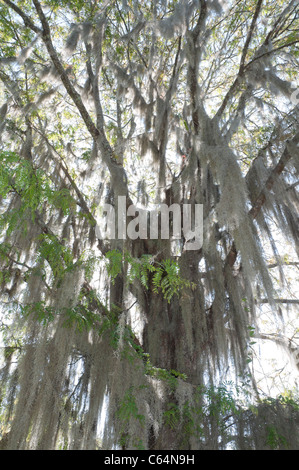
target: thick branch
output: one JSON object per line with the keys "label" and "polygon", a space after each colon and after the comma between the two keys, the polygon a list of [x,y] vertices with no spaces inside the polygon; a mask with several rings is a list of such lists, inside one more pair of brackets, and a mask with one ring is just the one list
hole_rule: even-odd
{"label": "thick branch", "polygon": [[272,189],[274,185],[276,178],[281,174],[289,160],[290,160],[292,156],[289,151],[287,145],[279,161],[272,171],[268,178],[266,182],[265,187],[260,193],[249,212],[249,215],[254,219],[257,217],[266,199],[266,192]]}
{"label": "thick branch", "polygon": [[29,27],[30,29],[39,34],[42,32],[41,29],[36,26],[32,21],[19,7],[9,0],[2,0],[11,8],[23,19],[25,26]]}
{"label": "thick branch", "polygon": [[194,50],[194,57],[195,61],[194,65],[189,65],[188,75],[190,78],[190,86],[189,84],[192,109],[192,120],[194,128],[195,134],[198,134],[199,130],[199,105],[197,97],[198,95],[198,61],[196,51],[196,43],[205,23],[206,18],[207,14],[207,6],[205,0],[201,0],[201,6],[200,15],[197,23],[191,34],[192,42],[192,47]]}
{"label": "thick branch", "polygon": [[98,145],[104,161],[108,166],[113,182],[118,194],[124,195],[128,194],[126,174],[123,167],[118,165],[113,153],[113,151],[108,141],[102,128],[97,128],[90,116],[82,101],[81,97],[75,89],[70,80],[65,69],[60,61],[52,42],[49,24],[38,0],[33,0],[37,12],[43,27],[42,33],[42,37],[54,66],[59,74],[63,84],[67,92],[77,108],[89,132]]}
{"label": "thick branch", "polygon": [[256,8],[250,27],[246,40],[242,53],[240,65],[240,72],[243,71],[247,54],[248,50],[252,37],[253,32],[260,12],[263,0],[259,0],[257,4]]}
{"label": "thick branch", "polygon": [[87,128],[92,136],[96,140],[99,135],[99,131],[96,127],[92,120],[83,103],[80,96],[72,85],[65,69],[61,63],[52,42],[49,24],[48,23],[40,4],[37,0],[33,0],[36,9],[43,27],[42,33],[42,37],[50,56],[54,66],[59,74],[67,92],[72,99],[81,115],[85,123]]}
{"label": "thick branch", "polygon": [[197,23],[195,27],[192,32],[192,36],[194,43],[196,42],[199,35],[205,22],[205,21],[207,14],[207,7],[206,0],[200,0],[201,9],[200,10],[200,15]]}
{"label": "thick branch", "polygon": [[[276,303],[287,304],[299,304],[299,299],[287,299],[281,298],[283,299],[274,299],[275,304]],[[269,300],[265,298],[266,299],[261,299],[256,303],[261,304],[270,303],[270,301]]]}

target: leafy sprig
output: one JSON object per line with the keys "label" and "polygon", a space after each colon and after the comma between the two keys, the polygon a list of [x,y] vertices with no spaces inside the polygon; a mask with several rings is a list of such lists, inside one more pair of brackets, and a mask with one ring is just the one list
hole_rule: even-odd
{"label": "leafy sprig", "polygon": [[195,289],[195,284],[188,280],[181,277],[180,272],[180,268],[176,260],[168,259],[157,262],[152,255],[143,255],[139,258],[134,258],[128,253],[123,253],[117,250],[111,250],[106,255],[108,262],[107,269],[112,281],[123,271],[125,265],[127,265],[127,281],[132,284],[135,280],[139,280],[143,286],[147,289],[151,288],[153,292],[157,294],[161,293],[169,303],[174,295],[179,295],[182,289],[187,288]]}

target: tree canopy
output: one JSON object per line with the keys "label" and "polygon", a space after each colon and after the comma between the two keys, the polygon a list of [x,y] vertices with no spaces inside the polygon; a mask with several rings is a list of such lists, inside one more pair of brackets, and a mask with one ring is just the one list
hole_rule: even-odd
{"label": "tree canopy", "polygon": [[[296,389],[299,364],[298,285],[298,259],[299,85],[297,76],[299,52],[299,9],[297,0],[121,0],[2,0],[0,4],[0,248],[1,338],[0,449],[299,449],[299,397]],[[138,214],[165,206],[203,206],[203,240],[199,249],[187,249],[188,237],[119,236],[102,238],[104,205],[114,208],[114,218],[120,221],[119,197]],[[270,373],[260,363],[259,348],[271,343],[281,354],[283,364],[273,362]],[[125,223],[132,222],[133,213],[127,213]],[[176,226],[170,216],[170,232]]]}

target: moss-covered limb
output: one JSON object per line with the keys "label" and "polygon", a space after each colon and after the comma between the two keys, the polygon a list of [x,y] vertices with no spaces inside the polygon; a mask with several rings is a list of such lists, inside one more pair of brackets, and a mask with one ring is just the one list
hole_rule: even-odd
{"label": "moss-covered limb", "polygon": [[57,71],[66,90],[79,112],[90,134],[101,150],[102,157],[109,169],[117,194],[128,196],[127,176],[123,166],[118,165],[113,150],[108,141],[104,131],[103,127],[98,128],[93,121],[84,104],[79,93],[76,90],[69,78],[65,68],[59,58],[52,41],[50,27],[40,3],[36,0],[33,1],[42,25],[42,37],[52,62]]}
{"label": "moss-covered limb", "polygon": [[[96,223],[94,216],[93,216],[84,196],[76,184],[75,179],[71,176],[70,171],[65,161],[60,154],[53,145],[52,145],[47,136],[42,130],[34,126],[33,127],[36,131],[51,150],[49,156],[53,162],[57,167],[57,168],[62,170],[70,184],[70,185],[77,197],[77,202],[78,204],[86,215],[91,224],[91,225],[95,227]],[[53,152],[57,158],[54,157]]]}
{"label": "moss-covered limb", "polygon": [[[98,297],[95,290],[86,282],[83,283],[79,298],[79,302],[75,310],[80,313],[84,314],[82,308],[84,307],[85,313],[90,319],[94,318],[95,322],[88,324],[90,328],[101,335],[105,332],[109,333],[113,339],[112,345],[118,350],[119,345],[118,341],[120,337],[119,328],[120,317],[130,309],[123,310],[114,304],[110,310],[105,306]],[[125,361],[129,358],[133,360],[137,359],[141,359],[144,365],[144,374],[151,377],[168,382],[170,386],[175,387],[178,379],[187,380],[186,375],[175,370],[168,370],[157,367],[152,364],[149,354],[145,352],[143,347],[139,339],[130,326],[126,324],[121,334],[122,340],[122,350],[119,352]],[[69,315],[75,319],[76,317],[71,310],[65,310]]]}
{"label": "moss-covered limb", "polygon": [[[289,161],[293,156],[289,149],[288,144],[287,144],[278,162],[274,167],[271,172],[266,181],[264,187],[253,203],[251,208],[249,211],[248,216],[253,219],[257,218],[262,208],[266,201],[266,192],[271,191],[276,182],[277,178],[284,170],[286,166]],[[237,258],[238,252],[236,248],[235,243],[233,243],[231,249],[228,254],[226,258],[226,263],[231,267],[234,265]],[[297,133],[291,141],[291,143],[297,145],[299,140],[299,134]]]}

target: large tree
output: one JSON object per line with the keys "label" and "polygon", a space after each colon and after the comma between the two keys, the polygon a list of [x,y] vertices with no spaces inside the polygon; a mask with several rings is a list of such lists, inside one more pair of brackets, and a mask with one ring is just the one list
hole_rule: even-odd
{"label": "large tree", "polygon": [[[7,449],[135,449],[221,449],[298,448],[298,404],[291,394],[264,401],[252,365],[254,342],[261,339],[277,343],[298,366],[298,319],[292,288],[298,263],[298,174],[299,168],[298,95],[295,84],[298,67],[298,5],[296,0],[194,0],[112,1],[80,0],[4,1],[0,4],[1,154],[0,189],[2,329],[4,361],[1,371],[1,447]],[[126,209],[133,204],[140,212],[164,205],[203,204],[203,242],[199,249],[187,249],[187,239],[128,237],[100,238],[103,228],[102,208],[109,203],[120,218],[119,197],[123,196]],[[125,223],[137,223],[132,212]]]}

